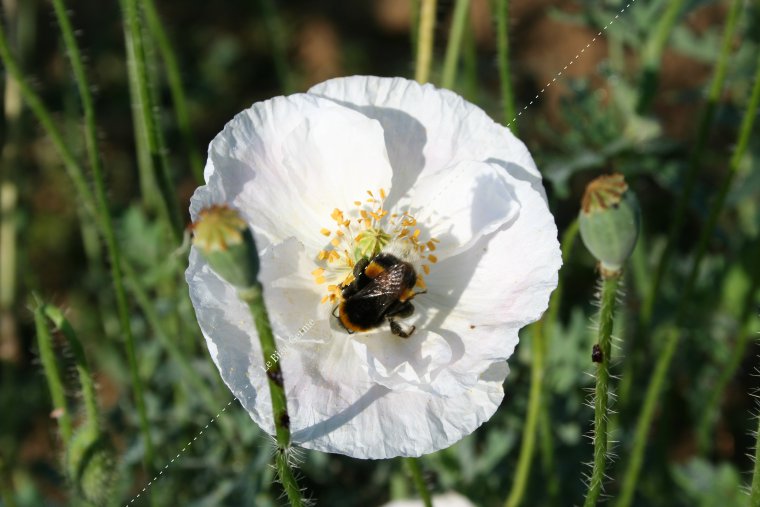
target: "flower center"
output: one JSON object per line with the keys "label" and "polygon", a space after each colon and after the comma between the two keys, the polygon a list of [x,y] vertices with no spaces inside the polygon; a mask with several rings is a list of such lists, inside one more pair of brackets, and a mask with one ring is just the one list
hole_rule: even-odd
{"label": "flower center", "polygon": [[323,228],[320,232],[329,239],[330,246],[318,252],[316,259],[317,267],[312,273],[316,284],[326,286],[327,293],[320,302],[333,304],[341,298],[341,289],[354,280],[353,267],[362,259],[370,260],[385,249],[392,242],[402,243],[405,250],[419,262],[422,272],[417,272],[416,286],[425,289],[424,276],[430,274],[430,265],[438,261],[433,253],[439,240],[432,238],[423,241],[415,218],[407,212],[397,213],[389,213],[384,207],[386,192],[380,188],[378,197],[371,191],[366,191],[369,197],[363,201],[353,201],[354,206],[345,213],[336,207],[330,216],[337,226],[334,230]]}

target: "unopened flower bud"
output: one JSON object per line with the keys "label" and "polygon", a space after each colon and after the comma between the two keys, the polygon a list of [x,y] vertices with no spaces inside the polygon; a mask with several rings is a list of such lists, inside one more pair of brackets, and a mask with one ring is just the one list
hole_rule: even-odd
{"label": "unopened flower bud", "polygon": [[214,271],[225,280],[240,289],[249,288],[256,284],[259,267],[259,258],[252,234],[247,224],[237,211],[225,205],[214,205],[200,211],[197,221],[192,225],[193,233],[193,244],[199,251]]}
{"label": "unopened flower bud", "polygon": [[104,505],[111,496],[115,478],[116,464],[112,447],[106,438],[94,427],[85,425],[73,434],[67,450],[65,463],[67,475],[72,485],[79,495],[94,505]]}
{"label": "unopened flower bud", "polygon": [[599,262],[603,275],[619,273],[624,263],[630,256],[635,246],[639,232],[640,216],[639,206],[636,197],[629,189],[622,174],[613,174],[600,176],[588,184],[582,201],[582,208],[579,215],[580,233],[586,247]]}

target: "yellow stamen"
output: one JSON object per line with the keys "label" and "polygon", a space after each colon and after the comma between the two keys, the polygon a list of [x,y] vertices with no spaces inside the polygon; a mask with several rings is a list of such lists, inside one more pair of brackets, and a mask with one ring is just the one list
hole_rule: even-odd
{"label": "yellow stamen", "polygon": [[431,255],[428,256],[428,260],[433,263],[437,263],[438,260],[436,256],[431,254]]}

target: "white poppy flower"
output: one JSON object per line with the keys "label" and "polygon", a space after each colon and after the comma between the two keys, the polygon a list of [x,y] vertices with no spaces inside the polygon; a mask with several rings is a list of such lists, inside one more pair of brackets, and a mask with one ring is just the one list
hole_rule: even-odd
{"label": "white poppy flower", "polygon": [[[444,494],[431,497],[433,507],[474,507],[474,504],[467,498],[455,492],[449,492]],[[424,504],[422,500],[397,500],[383,505],[382,507],[424,507]]]}
{"label": "white poppy flower", "polygon": [[[259,251],[265,300],[277,340],[286,390],[293,442],[304,447],[362,458],[417,456],[444,448],[468,435],[493,415],[504,396],[503,383],[509,371],[506,363],[518,341],[518,329],[540,318],[556,285],[561,259],[554,220],[548,209],[540,175],[524,144],[480,110],[454,93],[401,78],[355,77],[328,80],[304,93],[259,102],[236,116],[210,144],[204,185],[197,190],[191,200],[191,217],[208,205],[225,203],[237,209],[252,227]],[[194,248],[186,276],[199,323],[211,354],[225,382],[261,428],[273,434],[272,410],[259,342],[246,306],[238,298],[234,288],[214,274]],[[404,339],[391,332],[388,323],[351,335],[332,314],[340,299],[340,284],[350,284],[352,265],[364,254],[371,256],[387,245],[411,255],[418,282],[411,293],[415,313],[397,321],[411,336]]]}

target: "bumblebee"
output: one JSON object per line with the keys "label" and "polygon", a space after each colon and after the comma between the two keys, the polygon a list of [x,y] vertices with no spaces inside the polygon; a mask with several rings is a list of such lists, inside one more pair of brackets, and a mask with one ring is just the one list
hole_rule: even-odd
{"label": "bumblebee", "polygon": [[411,316],[415,310],[411,302],[416,295],[424,292],[415,292],[413,288],[417,281],[417,275],[413,265],[388,252],[381,252],[370,259],[364,258],[356,263],[353,272],[354,280],[349,284],[340,286],[342,300],[333,311],[333,315],[349,333],[365,331],[378,327],[388,320],[392,334],[407,339],[415,330],[415,325],[405,329],[397,320]]}

